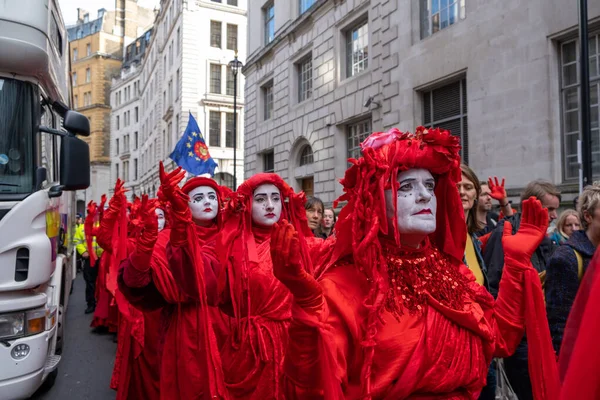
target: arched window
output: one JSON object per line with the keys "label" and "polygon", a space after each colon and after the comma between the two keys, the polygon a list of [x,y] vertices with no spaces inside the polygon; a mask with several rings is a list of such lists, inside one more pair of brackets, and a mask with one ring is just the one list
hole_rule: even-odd
{"label": "arched window", "polygon": [[300,154],[300,158],[299,165],[302,166],[306,165],[311,164],[314,162],[313,152],[311,146],[307,144],[303,147],[301,152]]}
{"label": "arched window", "polygon": [[233,175],[224,172],[220,172],[220,173],[215,174],[214,179],[219,185],[227,187],[231,189],[232,190],[234,190],[234,179]]}

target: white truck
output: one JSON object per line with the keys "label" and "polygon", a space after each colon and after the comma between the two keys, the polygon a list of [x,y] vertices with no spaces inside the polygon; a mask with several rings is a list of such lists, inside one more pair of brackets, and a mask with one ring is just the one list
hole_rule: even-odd
{"label": "white truck", "polygon": [[85,116],[69,109],[69,57],[67,35],[57,0],[0,0],[0,400],[29,398],[43,384],[51,386],[56,378],[64,342],[66,311],[71,287],[76,271],[72,240],[75,227],[75,191],[88,188],[90,180],[89,146],[75,135],[89,136],[90,132],[89,120]]}

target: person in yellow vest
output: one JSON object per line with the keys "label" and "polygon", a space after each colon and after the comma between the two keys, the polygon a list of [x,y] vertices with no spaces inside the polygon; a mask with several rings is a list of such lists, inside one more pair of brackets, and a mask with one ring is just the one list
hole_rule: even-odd
{"label": "person in yellow vest", "polygon": [[95,296],[95,287],[98,271],[97,265],[98,265],[100,257],[103,251],[98,245],[94,236],[93,241],[93,247],[97,257],[96,264],[91,266],[88,248],[85,237],[85,231],[84,224],[82,224],[77,226],[74,238],[74,242],[78,255],[83,261],[83,275],[86,286],[85,296],[87,305],[85,312],[86,314],[93,313],[95,310],[96,303]]}

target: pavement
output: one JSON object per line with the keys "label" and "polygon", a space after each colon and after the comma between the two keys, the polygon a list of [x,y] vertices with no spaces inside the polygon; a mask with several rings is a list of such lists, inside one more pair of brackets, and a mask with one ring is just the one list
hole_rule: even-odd
{"label": "pavement", "polygon": [[67,311],[66,334],[63,352],[55,385],[45,393],[38,392],[30,399],[37,400],[114,400],[117,393],[109,388],[116,350],[116,345],[113,341],[113,334],[96,334],[91,332],[90,324],[93,314],[85,314],[85,283],[80,272],[74,283],[74,289],[70,299]]}

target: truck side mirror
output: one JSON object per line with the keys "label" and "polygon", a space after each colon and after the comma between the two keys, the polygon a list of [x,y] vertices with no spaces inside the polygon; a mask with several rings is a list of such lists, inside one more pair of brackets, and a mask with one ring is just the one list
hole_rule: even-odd
{"label": "truck side mirror", "polygon": [[[60,160],[60,185],[62,190],[70,191],[81,190],[88,188],[90,184],[90,153],[88,144],[82,140],[74,136],[68,136],[61,137]],[[84,117],[87,122],[89,131],[89,121]]]}
{"label": "truck side mirror", "polygon": [[63,125],[66,130],[74,134],[88,137],[90,134],[90,124],[89,119],[82,114],[71,110],[69,110],[65,113]]}

